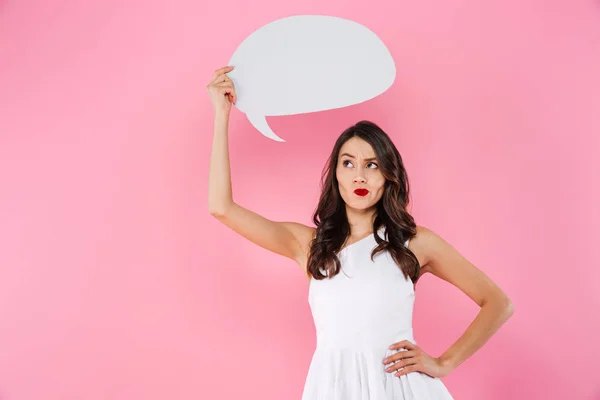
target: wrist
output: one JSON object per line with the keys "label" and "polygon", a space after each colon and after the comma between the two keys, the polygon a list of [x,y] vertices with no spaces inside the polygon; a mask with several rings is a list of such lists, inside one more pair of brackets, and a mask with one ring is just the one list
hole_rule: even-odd
{"label": "wrist", "polygon": [[443,355],[439,357],[438,356],[438,361],[441,367],[445,370],[449,372],[455,369],[456,365],[454,361],[449,357]]}
{"label": "wrist", "polygon": [[224,108],[222,109],[218,108],[214,110],[214,115],[215,119],[228,119],[231,111]]}

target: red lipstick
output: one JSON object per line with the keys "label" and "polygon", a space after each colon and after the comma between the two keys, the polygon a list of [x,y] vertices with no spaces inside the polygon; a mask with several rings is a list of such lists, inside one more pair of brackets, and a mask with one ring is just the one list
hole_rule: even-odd
{"label": "red lipstick", "polygon": [[366,189],[357,189],[353,192],[356,194],[360,196],[365,196],[370,192]]}

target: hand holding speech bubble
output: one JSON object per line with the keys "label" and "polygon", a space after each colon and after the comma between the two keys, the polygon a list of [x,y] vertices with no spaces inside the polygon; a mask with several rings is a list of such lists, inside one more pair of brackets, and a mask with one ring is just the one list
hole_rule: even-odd
{"label": "hand holding speech bubble", "polygon": [[388,49],[372,31],[358,23],[342,18],[318,15],[300,15],[280,19],[263,26],[247,37],[234,52],[228,65],[234,66],[234,70],[227,74],[234,83],[237,96],[236,107],[245,114],[253,126],[267,137],[277,141],[284,141],[273,132],[266,121],[266,116],[279,116],[313,112],[339,108],[365,102],[385,92],[395,80],[396,71],[393,59]]}

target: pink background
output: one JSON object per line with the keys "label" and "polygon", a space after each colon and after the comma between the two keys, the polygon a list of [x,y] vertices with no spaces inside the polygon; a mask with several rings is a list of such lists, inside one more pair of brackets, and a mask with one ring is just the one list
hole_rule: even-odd
{"label": "pink background", "polygon": [[[485,347],[443,380],[457,399],[600,399],[598,259],[599,194],[600,70],[600,4],[592,1],[370,1],[351,5],[345,1],[284,2],[272,0],[215,2],[177,1],[5,1],[0,12],[0,400],[116,399],[299,399],[315,342],[305,279],[295,263],[253,245],[209,216],[206,191],[212,135],[212,109],[204,89],[214,69],[226,64],[238,44],[257,27],[287,15],[313,13],[351,18],[369,27],[387,44],[397,63],[397,81],[386,94],[357,106],[311,114],[268,119],[287,144],[263,138],[238,110],[233,110],[230,135],[234,197],[237,202],[272,219],[308,223],[317,200],[319,174],[334,141],[344,128],[360,119],[372,119],[389,132],[405,159],[412,185],[413,213],[418,223],[435,230],[501,285],[514,301],[516,314]],[[452,286],[427,275],[421,283],[415,313],[415,336],[425,350],[436,357],[460,335],[478,311],[474,303]]]}

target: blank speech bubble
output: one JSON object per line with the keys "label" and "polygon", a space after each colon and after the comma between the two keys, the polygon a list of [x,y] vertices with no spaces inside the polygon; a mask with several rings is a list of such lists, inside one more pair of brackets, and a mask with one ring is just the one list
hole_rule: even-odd
{"label": "blank speech bubble", "polygon": [[227,74],[235,85],[237,96],[236,107],[245,114],[253,126],[266,136],[277,141],[285,142],[273,132],[266,121],[266,116],[280,116],[314,112],[345,107],[369,100],[385,92],[394,82],[396,70],[392,56],[386,46],[371,30],[356,22],[336,17],[317,15],[299,15],[276,20],[251,33],[236,49],[229,62],[235,69]]}

